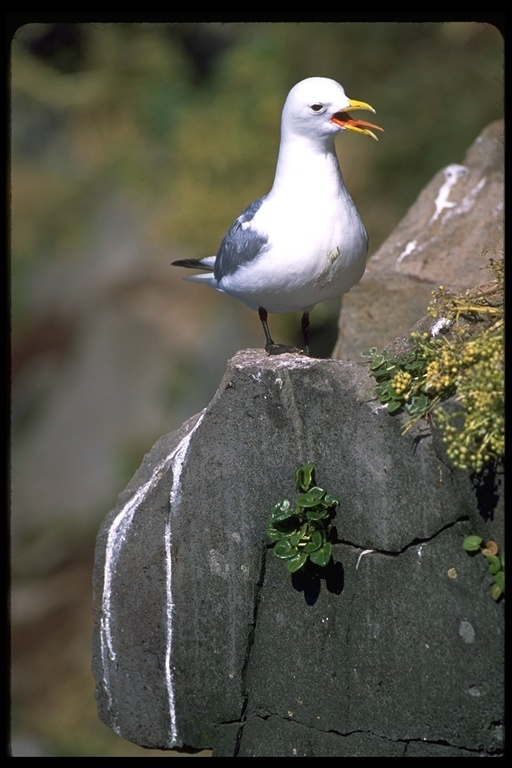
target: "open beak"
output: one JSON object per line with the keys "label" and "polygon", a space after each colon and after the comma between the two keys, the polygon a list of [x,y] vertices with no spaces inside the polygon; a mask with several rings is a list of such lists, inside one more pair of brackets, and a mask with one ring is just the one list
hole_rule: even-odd
{"label": "open beak", "polygon": [[[352,118],[346,110],[334,113],[330,121],[345,129],[367,135],[378,141],[378,139],[371,129],[383,131],[384,129],[374,124],[361,120]],[[357,110],[355,109],[370,111],[375,113],[375,109],[365,102],[354,100],[349,100],[349,105],[347,110]]]}

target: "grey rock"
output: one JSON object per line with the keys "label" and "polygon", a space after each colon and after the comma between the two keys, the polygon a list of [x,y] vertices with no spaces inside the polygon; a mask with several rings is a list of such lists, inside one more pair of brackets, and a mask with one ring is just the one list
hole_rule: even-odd
{"label": "grey rock", "polygon": [[[98,533],[94,574],[95,612],[93,663],[100,719],[120,735],[143,746],[168,749],[177,746],[214,749],[214,756],[491,756],[502,753],[503,693],[503,606],[490,598],[491,580],[484,558],[469,555],[462,548],[463,537],[473,533],[503,541],[503,502],[499,476],[487,477],[478,488],[466,473],[453,471],[446,462],[439,438],[423,425],[402,435],[403,417],[389,415],[372,395],[373,383],[364,364],[289,355],[270,357],[249,349],[231,359],[218,391],[206,409],[155,444]],[[264,527],[274,503],[295,497],[294,471],[306,461],[315,464],[318,484],[339,496],[333,564],[290,576],[265,541]]]}
{"label": "grey rock", "polygon": [[504,125],[502,120],[489,124],[468,150],[462,164],[452,164],[439,171],[421,193],[397,227],[370,260],[362,281],[343,297],[339,321],[339,333],[333,356],[338,359],[360,360],[360,353],[373,346],[381,349],[403,334],[424,316],[433,290],[442,285],[452,289],[463,290],[487,282],[492,277],[486,268],[489,257],[504,251]]}

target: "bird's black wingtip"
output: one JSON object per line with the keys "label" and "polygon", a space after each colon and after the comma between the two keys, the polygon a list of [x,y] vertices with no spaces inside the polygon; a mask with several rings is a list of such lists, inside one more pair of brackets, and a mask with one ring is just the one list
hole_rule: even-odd
{"label": "bird's black wingtip", "polygon": [[195,269],[211,271],[211,267],[209,267],[203,263],[200,259],[183,259],[171,262],[171,266],[176,266]]}
{"label": "bird's black wingtip", "polygon": [[171,265],[176,266],[185,267],[189,267],[193,266],[194,260],[190,259],[185,259],[181,260],[176,260],[171,262]]}

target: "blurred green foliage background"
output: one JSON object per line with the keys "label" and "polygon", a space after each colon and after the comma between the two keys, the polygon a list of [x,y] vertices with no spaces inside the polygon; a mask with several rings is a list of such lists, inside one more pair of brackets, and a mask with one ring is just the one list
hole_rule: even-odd
{"label": "blurred green foliage background", "polygon": [[[131,231],[115,224],[110,207],[112,200],[127,201],[127,217],[137,233],[137,270],[128,277],[140,286],[151,278],[162,289],[152,311],[170,314],[166,325],[168,361],[154,392],[166,405],[129,446],[121,430],[117,454],[105,463],[116,463],[115,479],[102,498],[83,502],[90,513],[75,535],[71,501],[68,519],[26,526],[13,545],[12,729],[18,755],[154,755],[123,741],[97,721],[90,665],[90,575],[96,528],[146,451],[161,436],[206,405],[218,385],[228,357],[241,346],[264,345],[256,315],[230,299],[182,282],[180,272],[169,267],[172,258],[213,255],[228,226],[245,206],[270,189],[277,155],[280,111],[289,88],[307,76],[326,76],[340,81],[350,98],[367,101],[378,111],[375,119],[385,130],[378,144],[357,135],[339,137],[338,151],[345,180],[370,234],[370,253],[374,253],[432,177],[442,166],[459,161],[484,127],[503,115],[503,38],[496,26],[480,23],[56,23],[24,25],[12,37],[10,56],[10,190],[13,407],[13,470],[28,485],[35,481],[24,462],[52,396],[68,369],[60,357],[50,374],[40,372],[50,345],[73,347],[73,294],[67,281],[72,273],[79,289],[99,273],[98,237],[103,226],[102,253],[115,253],[108,279],[122,282],[124,237],[131,238]],[[139,354],[131,328],[122,350],[107,348],[94,364],[99,375],[118,355]],[[59,438],[66,452],[83,437],[70,416]],[[69,298],[66,321],[58,326],[41,322],[54,311],[63,294]],[[36,489],[52,505],[52,489],[61,482],[57,471]],[[287,343],[297,318],[271,319]],[[27,520],[38,517],[36,508],[13,502],[12,515]],[[317,308],[314,315],[336,323],[336,311]],[[93,317],[99,306],[93,297],[84,310]],[[128,394],[126,411],[140,407]]]}

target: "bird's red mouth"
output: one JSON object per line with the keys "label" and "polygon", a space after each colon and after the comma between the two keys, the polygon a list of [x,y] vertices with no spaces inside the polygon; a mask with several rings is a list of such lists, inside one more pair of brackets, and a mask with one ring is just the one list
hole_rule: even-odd
{"label": "bird's red mouth", "polygon": [[384,131],[384,129],[379,126],[363,120],[355,119],[347,112],[338,112],[331,117],[331,121],[343,128],[368,135],[378,141],[377,137],[374,135],[372,130]]}

